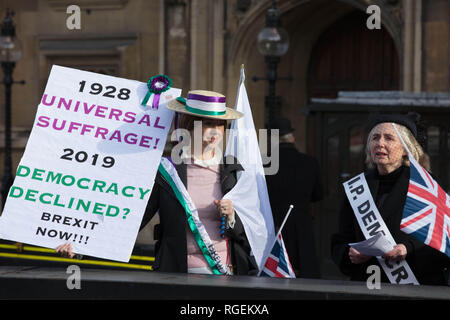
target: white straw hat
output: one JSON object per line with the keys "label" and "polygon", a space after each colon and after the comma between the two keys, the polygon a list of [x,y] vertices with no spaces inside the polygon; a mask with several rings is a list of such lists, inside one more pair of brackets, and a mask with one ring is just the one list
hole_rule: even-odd
{"label": "white straw hat", "polygon": [[201,117],[218,119],[229,120],[241,118],[244,114],[226,106],[226,97],[219,93],[211,91],[199,90],[193,90],[188,92],[187,99],[180,97],[169,102],[167,106],[170,109],[180,113],[190,114],[191,115]]}

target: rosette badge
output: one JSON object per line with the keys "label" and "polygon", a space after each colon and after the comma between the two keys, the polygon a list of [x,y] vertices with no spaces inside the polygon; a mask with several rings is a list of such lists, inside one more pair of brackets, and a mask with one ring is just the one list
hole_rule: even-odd
{"label": "rosette badge", "polygon": [[158,109],[159,106],[160,96],[162,93],[168,90],[172,87],[172,80],[168,76],[164,75],[158,75],[151,77],[147,83],[148,91],[144,99],[140,105],[146,106],[150,98],[153,96],[152,107],[154,109]]}

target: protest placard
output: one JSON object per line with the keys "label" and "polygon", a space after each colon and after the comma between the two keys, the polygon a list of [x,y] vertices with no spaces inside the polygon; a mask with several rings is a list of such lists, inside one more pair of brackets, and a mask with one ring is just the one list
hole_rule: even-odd
{"label": "protest placard", "polygon": [[174,113],[165,107],[167,102],[181,95],[181,89],[171,88],[158,95],[159,102],[155,104],[155,95],[149,97],[146,83],[58,66],[53,66],[43,95],[37,110],[35,122],[0,219],[0,238],[51,248],[55,248],[64,243],[72,243],[76,253],[125,262],[129,260],[152,188]]}

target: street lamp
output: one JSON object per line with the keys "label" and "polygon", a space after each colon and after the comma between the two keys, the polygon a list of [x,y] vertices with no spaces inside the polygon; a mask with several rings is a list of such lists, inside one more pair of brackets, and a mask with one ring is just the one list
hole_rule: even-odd
{"label": "street lamp", "polygon": [[281,106],[281,97],[276,96],[276,80],[290,80],[290,78],[281,78],[277,77],[277,67],[282,56],[285,55],[289,47],[289,36],[286,30],[281,25],[281,20],[279,11],[277,10],[275,1],[272,2],[272,7],[268,9],[266,16],[266,25],[259,33],[257,37],[259,51],[265,58],[267,66],[267,78],[252,77],[254,81],[263,80],[267,80],[269,84],[269,90],[265,100],[266,114],[266,123],[269,128],[271,128],[271,121],[275,116],[279,114],[279,110]]}
{"label": "street lamp", "polygon": [[2,179],[2,187],[1,191],[2,203],[2,210],[5,203],[10,188],[13,182],[11,152],[11,87],[14,82],[12,76],[13,71],[15,64],[22,56],[22,48],[20,40],[16,38],[15,31],[15,27],[12,20],[14,13],[8,9],[6,13],[6,16],[1,25],[0,38],[0,60],[4,75],[3,82],[5,86],[5,135],[4,158],[4,171]]}

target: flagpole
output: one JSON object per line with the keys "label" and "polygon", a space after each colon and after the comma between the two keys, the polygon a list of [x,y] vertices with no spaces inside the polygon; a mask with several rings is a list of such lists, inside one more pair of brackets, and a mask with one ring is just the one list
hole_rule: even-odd
{"label": "flagpole", "polygon": [[[227,142],[228,140],[225,150],[225,154],[227,157],[230,153],[231,154],[237,159],[238,159],[239,147],[239,143],[238,139],[234,139],[235,137],[236,131],[235,131],[237,124],[238,119],[233,119],[230,126],[230,131],[227,135]],[[237,89],[234,109],[236,109],[238,105],[241,87],[245,80],[244,64],[241,64],[240,75],[240,77]],[[235,140],[234,146],[234,150],[232,152],[231,148],[230,143],[231,140]]]}
{"label": "flagpole", "polygon": [[278,238],[278,236],[281,232],[290,214],[290,213],[292,210],[294,206],[291,204],[285,217],[281,225],[279,230],[276,235],[276,238]]}
{"label": "flagpole", "polygon": [[[282,230],[292,210],[294,206],[291,204],[289,207],[288,211],[278,231],[270,248],[273,248],[274,245],[278,238],[278,237]],[[269,254],[271,253],[269,252],[266,258],[262,260],[262,264],[259,268],[258,276],[260,276]]]}
{"label": "flagpole", "polygon": [[238,85],[236,97],[235,103],[235,107],[237,106],[240,92],[241,85],[245,80],[244,64],[241,64],[240,75],[240,79]]}

